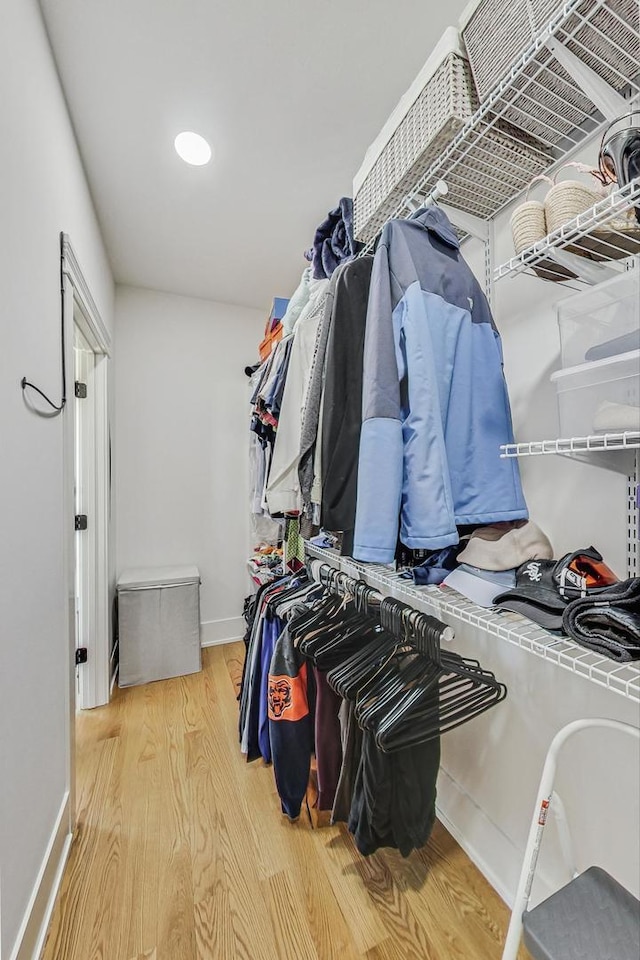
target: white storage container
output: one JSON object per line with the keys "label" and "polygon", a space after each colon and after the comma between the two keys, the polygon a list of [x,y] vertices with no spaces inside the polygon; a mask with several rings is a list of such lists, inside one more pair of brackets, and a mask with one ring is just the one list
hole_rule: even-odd
{"label": "white storage container", "polygon": [[640,430],[640,350],[635,350],[620,355],[560,370],[550,376],[557,387],[560,433],[561,438],[582,437],[606,433],[621,433]]}
{"label": "white storage container", "polygon": [[[477,108],[477,100],[467,60],[456,28],[450,27],[445,32],[408,91],[403,96],[366,154],[362,166],[353,180],[355,238],[365,242],[374,238],[405,197],[435,162]],[[477,189],[467,196],[457,198],[467,212],[485,216],[499,208],[517,190],[550,162],[544,155],[540,144],[501,120],[483,130],[486,150],[465,161],[466,178],[477,184]],[[503,172],[496,188],[495,168]],[[456,205],[455,190],[446,201]]]}
{"label": "white storage container", "polygon": [[640,349],[640,268],[625,272],[612,279],[559,302],[556,310],[560,335],[562,367],[567,368],[598,360],[604,360],[621,354]]}
{"label": "white storage container", "polygon": [[123,572],[117,583],[119,644],[119,686],[126,687],[196,672],[201,669],[200,621],[199,594],[200,576],[196,566],[133,569]]}

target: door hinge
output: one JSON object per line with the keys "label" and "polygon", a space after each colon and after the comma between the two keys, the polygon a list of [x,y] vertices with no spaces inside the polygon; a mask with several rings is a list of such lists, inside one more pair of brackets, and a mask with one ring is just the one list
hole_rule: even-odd
{"label": "door hinge", "polygon": [[87,515],[75,515],[75,531],[81,531],[86,530],[88,526],[88,520]]}
{"label": "door hinge", "polygon": [[75,397],[81,399],[85,399],[87,396],[87,384],[79,381],[75,381]]}
{"label": "door hinge", "polygon": [[76,666],[87,662],[88,658],[88,652],[86,647],[78,647],[75,651],[75,660]]}

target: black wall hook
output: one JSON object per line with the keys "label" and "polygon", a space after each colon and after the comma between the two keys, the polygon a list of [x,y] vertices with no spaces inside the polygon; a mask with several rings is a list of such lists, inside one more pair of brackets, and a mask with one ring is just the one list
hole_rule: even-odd
{"label": "black wall hook", "polygon": [[65,328],[64,311],[64,233],[60,232],[59,238],[60,246],[60,293],[61,357],[62,395],[59,404],[54,403],[42,390],[24,376],[19,383],[24,394],[27,389],[33,390],[41,396],[52,409],[52,412],[46,411],[41,411],[31,407],[36,414],[44,416],[54,416],[63,411],[67,403],[66,384]]}

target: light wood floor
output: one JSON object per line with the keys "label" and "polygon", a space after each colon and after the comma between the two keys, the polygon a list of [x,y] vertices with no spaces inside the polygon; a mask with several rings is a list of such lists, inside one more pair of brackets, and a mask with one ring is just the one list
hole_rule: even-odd
{"label": "light wood floor", "polygon": [[508,917],[506,907],[440,824],[425,849],[404,860],[393,850],[361,858],[344,827],[314,828],[307,814],[294,826],[282,817],[271,771],[259,762],[247,764],[240,754],[237,739],[237,690],[243,653],[242,643],[205,649],[203,673],[117,692],[111,704],[78,717],[78,828],[42,960],[340,960],[498,960]]}

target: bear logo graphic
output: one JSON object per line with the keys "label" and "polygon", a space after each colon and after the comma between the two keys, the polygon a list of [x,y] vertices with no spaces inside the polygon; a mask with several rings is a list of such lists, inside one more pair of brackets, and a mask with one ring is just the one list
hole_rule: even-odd
{"label": "bear logo graphic", "polygon": [[275,719],[279,719],[291,706],[292,702],[292,688],[291,683],[287,678],[281,677],[276,680],[270,680],[268,690],[268,696],[270,712]]}

